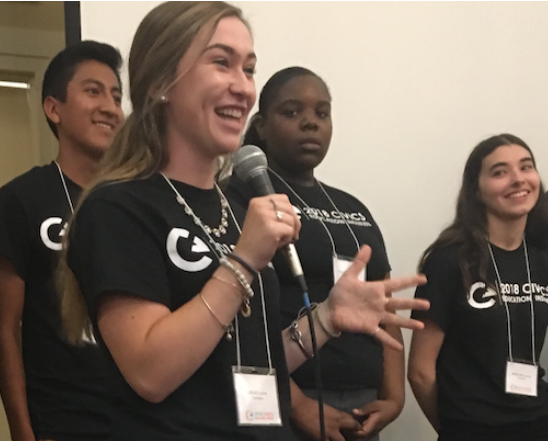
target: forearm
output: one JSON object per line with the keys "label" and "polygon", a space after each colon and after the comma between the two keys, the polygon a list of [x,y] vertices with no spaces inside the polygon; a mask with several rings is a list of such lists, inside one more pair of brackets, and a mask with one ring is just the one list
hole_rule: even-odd
{"label": "forearm", "polygon": [[[305,351],[301,347],[292,337],[291,327],[286,328],[282,333],[285,355],[290,374],[313,355],[311,333],[309,325],[308,317],[305,315],[297,321],[298,326],[297,330],[301,333],[301,338]],[[318,319],[317,310],[326,306],[320,303],[312,313],[317,349],[319,350],[332,336],[329,335],[325,327],[321,325]],[[327,328],[331,328],[330,324],[325,324]]]}
{"label": "forearm", "polygon": [[19,333],[10,331],[6,332],[2,331],[0,334],[0,391],[10,429],[11,436],[12,440],[34,440],[35,437],[31,425],[28,409],[26,391],[26,386],[23,362],[19,344]]}
{"label": "forearm", "polygon": [[[394,417],[394,420],[400,413],[403,408],[405,399],[405,359],[404,352],[395,350],[384,345],[383,354],[383,377],[379,392],[379,399],[392,401],[397,406],[397,413]],[[386,331],[397,341],[403,345],[403,339],[401,329],[396,326],[387,326]]]}
{"label": "forearm", "polygon": [[437,383],[435,377],[432,379],[410,379],[410,384],[416,399],[421,409],[428,420],[435,430],[439,431],[439,420],[437,408]]}
{"label": "forearm", "polygon": [[[242,295],[237,287],[212,278],[195,297],[174,311],[170,311],[163,305],[123,296],[108,300],[107,310],[99,319],[99,326],[107,345],[126,380],[139,395],[152,402],[161,401],[192,376],[211,354],[226,333],[221,324],[231,324],[242,304]],[[220,268],[214,273],[222,280],[238,283],[225,268]]]}

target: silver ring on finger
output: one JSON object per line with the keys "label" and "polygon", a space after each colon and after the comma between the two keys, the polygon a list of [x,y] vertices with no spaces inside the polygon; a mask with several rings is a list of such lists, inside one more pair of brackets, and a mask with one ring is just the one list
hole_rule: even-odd
{"label": "silver ring on finger", "polygon": [[375,330],[371,335],[373,337],[375,337],[377,333],[382,329],[378,326]]}
{"label": "silver ring on finger", "polygon": [[282,220],[284,213],[281,211],[277,210],[276,212],[276,216],[278,220],[278,221],[282,221]]}

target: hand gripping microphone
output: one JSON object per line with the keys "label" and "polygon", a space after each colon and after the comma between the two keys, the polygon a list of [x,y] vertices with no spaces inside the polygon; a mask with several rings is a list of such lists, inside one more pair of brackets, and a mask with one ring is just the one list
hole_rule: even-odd
{"label": "hand gripping microphone", "polygon": [[[256,196],[264,196],[276,193],[275,192],[267,172],[268,165],[265,153],[259,147],[252,145],[247,145],[240,148],[233,156],[233,165],[234,171],[238,177],[248,184],[253,190]],[[288,263],[290,270],[299,283],[304,293],[308,291],[301,264],[294,244],[290,243],[281,249]]]}

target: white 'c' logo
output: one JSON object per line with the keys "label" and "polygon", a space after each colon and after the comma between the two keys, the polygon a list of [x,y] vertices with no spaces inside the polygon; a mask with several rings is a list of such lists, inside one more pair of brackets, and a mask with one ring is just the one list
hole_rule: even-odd
{"label": "white 'c' logo", "polygon": [[[486,289],[486,284],[482,282],[475,282],[470,288],[467,298],[468,303],[473,307],[477,309],[484,309],[489,308],[496,304],[496,300],[494,299],[497,295],[493,289],[489,288]],[[476,292],[481,290],[483,293],[481,296],[481,301],[476,300],[475,296]]]}
{"label": "white 'c' logo", "polygon": [[[62,248],[62,243],[53,241],[49,235],[49,231],[52,226],[62,224],[63,222],[62,218],[58,217],[52,217],[47,219],[41,224],[40,229],[40,236],[44,244],[50,249],[56,251],[60,251]],[[59,234],[60,237],[64,235],[66,227],[66,223],[61,230]]]}
{"label": "white 'c' logo", "polygon": [[[177,251],[177,245],[179,238],[185,238],[186,240],[189,236],[189,230],[178,228],[173,228],[167,237],[166,246],[168,255],[173,264],[182,270],[190,272],[198,272],[204,270],[212,263],[212,259],[206,256],[202,256],[202,258],[197,261],[189,261],[182,258]],[[195,236],[191,250],[193,253],[206,253],[211,251],[206,244],[199,238]]]}

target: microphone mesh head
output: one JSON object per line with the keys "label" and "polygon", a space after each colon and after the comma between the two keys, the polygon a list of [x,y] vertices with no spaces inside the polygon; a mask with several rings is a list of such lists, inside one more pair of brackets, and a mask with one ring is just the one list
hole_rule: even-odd
{"label": "microphone mesh head", "polygon": [[266,170],[268,166],[267,158],[263,150],[256,146],[252,145],[247,145],[240,148],[233,156],[233,167],[234,171],[239,178],[245,181],[247,181]]}

